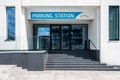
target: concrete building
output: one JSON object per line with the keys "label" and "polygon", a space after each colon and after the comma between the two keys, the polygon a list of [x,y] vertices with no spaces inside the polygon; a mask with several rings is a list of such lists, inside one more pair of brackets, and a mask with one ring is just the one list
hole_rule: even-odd
{"label": "concrete building", "polygon": [[[82,50],[90,47],[90,50],[99,50],[99,55],[100,61],[101,63],[105,63],[108,65],[120,65],[120,34],[119,30],[120,24],[119,18],[120,19],[119,13],[120,15],[120,0],[61,0],[57,1],[53,0],[0,0],[0,50],[55,50],[53,49],[62,50]],[[88,39],[90,42],[90,46],[86,46]]]}

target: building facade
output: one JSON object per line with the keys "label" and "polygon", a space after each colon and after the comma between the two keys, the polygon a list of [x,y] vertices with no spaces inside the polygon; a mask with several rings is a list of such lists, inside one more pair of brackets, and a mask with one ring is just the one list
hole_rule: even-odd
{"label": "building facade", "polygon": [[101,63],[105,63],[109,65],[120,65],[120,38],[119,34],[120,34],[119,30],[120,24],[119,23],[120,15],[119,17],[120,11],[120,1],[118,0],[64,0],[57,1],[51,0],[1,0],[0,3],[0,46],[0,50],[52,50],[56,49],[61,50],[82,50],[86,48],[85,44],[87,40],[90,40],[92,44],[90,44],[90,49],[93,50],[98,50],[100,51],[99,55]]}

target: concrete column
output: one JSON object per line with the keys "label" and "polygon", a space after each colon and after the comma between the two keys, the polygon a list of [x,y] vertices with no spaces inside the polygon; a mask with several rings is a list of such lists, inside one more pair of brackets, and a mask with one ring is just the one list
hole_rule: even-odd
{"label": "concrete column", "polygon": [[16,5],[16,48],[17,50],[21,50],[22,48],[22,36],[21,38],[22,34],[22,25],[24,25],[20,22],[22,22],[22,8],[20,4],[19,3],[17,7]]}
{"label": "concrete column", "polygon": [[104,1],[106,0],[101,0],[100,14],[100,23],[101,21],[100,30],[100,59],[101,63],[107,63],[107,60],[109,60],[108,57],[109,57],[106,52],[107,49],[108,51],[108,47],[106,46],[108,41],[109,35],[108,36],[109,32],[108,25],[108,21],[109,17],[108,19],[109,12],[107,11],[109,11],[108,2]]}

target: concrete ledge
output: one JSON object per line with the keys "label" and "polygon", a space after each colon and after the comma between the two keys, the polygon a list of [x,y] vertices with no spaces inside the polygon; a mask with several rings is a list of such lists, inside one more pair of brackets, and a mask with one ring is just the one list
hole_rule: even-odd
{"label": "concrete ledge", "polygon": [[44,65],[47,59],[47,53],[49,52],[45,51],[1,51],[0,54],[0,64],[1,64],[16,65],[22,67],[31,71],[35,71],[44,70]]}
{"label": "concrete ledge", "polygon": [[40,53],[38,54],[42,53],[46,53],[47,51],[46,50],[40,51],[15,51],[9,50],[11,51],[0,51],[0,53]]}

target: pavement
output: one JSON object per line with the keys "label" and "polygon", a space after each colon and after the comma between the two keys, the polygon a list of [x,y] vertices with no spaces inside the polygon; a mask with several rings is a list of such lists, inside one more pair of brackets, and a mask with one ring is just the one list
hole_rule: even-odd
{"label": "pavement", "polygon": [[120,80],[120,71],[82,71],[66,70],[67,71],[61,70],[54,70],[38,71],[28,71],[25,69],[20,68],[22,67],[18,67],[15,65],[0,65],[0,80]]}

